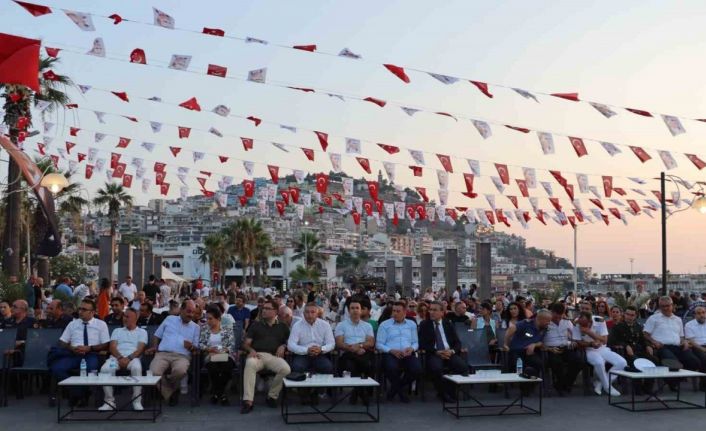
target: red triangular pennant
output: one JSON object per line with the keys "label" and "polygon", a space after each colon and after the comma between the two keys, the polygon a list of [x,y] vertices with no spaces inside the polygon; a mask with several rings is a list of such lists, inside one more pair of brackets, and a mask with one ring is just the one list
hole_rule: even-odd
{"label": "red triangular pennant", "polygon": [[195,96],[185,101],[178,105],[186,109],[197,111],[201,111],[201,108]]}
{"label": "red triangular pennant", "polygon": [[469,82],[475,86],[485,95],[490,98],[491,98],[495,97],[489,92],[488,84],[484,82],[469,80]]}
{"label": "red triangular pennant", "polygon": [[245,151],[248,151],[253,149],[254,143],[253,139],[241,137],[241,140]]}
{"label": "red triangular pennant", "polygon": [[406,73],[405,72],[403,67],[396,66],[391,64],[383,64],[383,66],[405,83],[410,83],[410,79]]}
{"label": "red triangular pennant", "polygon": [[324,151],[326,151],[328,146],[328,134],[323,132],[315,131],[314,132],[318,139],[323,150]]}

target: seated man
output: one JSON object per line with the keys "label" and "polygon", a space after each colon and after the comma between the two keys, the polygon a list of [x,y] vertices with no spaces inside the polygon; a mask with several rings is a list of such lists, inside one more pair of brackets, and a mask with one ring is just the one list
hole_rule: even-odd
{"label": "seated man", "polygon": [[624,311],[622,320],[614,326],[609,332],[608,345],[611,349],[625,358],[630,368],[634,368],[634,360],[640,358],[645,358],[656,363],[657,359],[654,356],[653,348],[646,343],[643,326],[637,322],[638,312],[635,306],[629,305]]}
{"label": "seated man", "polygon": [[115,297],[111,299],[111,313],[106,316],[105,321],[107,325],[112,326],[123,326],[123,320],[125,305],[124,299],[121,297]]}
{"label": "seated man", "polygon": [[517,359],[521,357],[523,364],[523,372],[528,375],[538,377],[544,365],[541,356],[540,350],[543,346],[543,340],[549,324],[551,320],[551,313],[546,310],[542,310],[537,315],[535,319],[518,320],[517,324],[507,329],[506,338],[510,340],[509,347],[508,365],[513,372],[517,363]]}
{"label": "seated man", "polygon": [[446,318],[453,323],[464,323],[470,326],[471,320],[467,313],[467,307],[464,301],[458,301],[453,305],[454,311],[446,314]]}
{"label": "seated man", "polygon": [[[360,298],[353,296],[347,302],[349,318],[344,320],[337,325],[335,331],[336,346],[340,349],[340,369],[350,371],[352,377],[371,376],[373,371],[375,342],[372,325],[361,320],[362,311]],[[351,403],[355,404],[359,395],[367,406],[368,400],[368,392],[354,389],[351,396]]]}
{"label": "seated man", "polygon": [[[164,399],[169,401],[170,406],[178,405],[179,387],[181,380],[185,377],[191,362],[191,353],[196,350],[199,342],[200,330],[199,326],[192,321],[196,306],[192,300],[185,300],[180,307],[180,316],[170,316],[165,319],[154,334],[152,347],[145,352],[150,354],[156,352],[150,368],[154,375],[163,376],[161,383],[161,393]],[[170,369],[169,376],[165,373]]]}
{"label": "seated man", "polygon": [[274,409],[277,405],[277,400],[282,387],[284,377],[291,372],[290,367],[284,358],[286,347],[290,334],[290,329],[286,324],[277,321],[275,305],[271,300],[262,305],[260,312],[260,319],[254,321],[249,325],[242,349],[248,354],[245,364],[243,379],[243,402],[241,408],[241,414],[249,414],[253,409],[253,404],[257,372],[267,370],[274,372],[275,376],[271,384],[266,401],[268,406]]}
{"label": "seated man", "polygon": [[[137,313],[134,309],[129,309],[125,312],[124,327],[116,328],[111,335],[111,341],[109,347],[111,358],[104,363],[101,369],[101,373],[105,373],[110,372],[110,367],[111,359],[115,360],[117,364],[116,371],[122,369],[126,369],[130,371],[131,376],[142,376],[142,364],[140,359],[148,341],[148,337],[147,333],[144,329],[137,327]],[[114,395],[112,386],[104,386],[104,404],[98,409],[101,411],[110,411],[116,408]],[[143,407],[141,401],[141,396],[142,390],[141,386],[134,386],[132,404],[134,411],[142,411]]]}
{"label": "seated man", "polygon": [[655,350],[655,355],[659,358],[663,365],[673,367],[680,367],[675,362],[680,362],[683,367],[689,370],[696,371],[700,370],[700,362],[690,349],[689,345],[684,336],[684,329],[681,318],[677,317],[673,311],[673,304],[672,299],[668,296],[664,296],[659,299],[659,311],[648,318],[644,326],[644,330],[645,338],[651,343]]}
{"label": "seated man", "polygon": [[391,386],[387,394],[388,401],[398,395],[403,403],[408,403],[409,399],[404,391],[405,387],[416,381],[422,371],[421,363],[415,353],[419,348],[417,326],[415,322],[406,318],[406,307],[404,302],[398,301],[392,304],[392,318],[384,321],[379,325],[376,343],[376,348],[383,353],[382,364],[386,376],[390,381]]}
{"label": "seated man", "polygon": [[419,349],[425,351],[427,370],[431,375],[439,398],[446,402],[455,402],[451,384],[444,384],[443,377],[444,370],[448,369],[450,374],[457,374],[466,375],[470,372],[468,366],[460,356],[461,344],[453,324],[448,320],[444,318],[444,310],[440,302],[432,301],[429,307],[430,318],[422,321],[419,325]]}
{"label": "seated man", "polygon": [[[86,360],[88,372],[98,370],[98,352],[107,350],[110,339],[108,328],[105,322],[94,317],[96,308],[94,300],[84,299],[79,306],[79,317],[67,325],[59,340],[60,346],[69,350],[70,354],[56,359],[50,366],[51,372],[59,382],[69,377],[69,371],[79,369],[82,359]],[[83,389],[72,389],[70,401],[72,405],[85,405],[88,392]]]}
{"label": "seated man", "polygon": [[35,319],[29,316],[29,306],[27,301],[21,299],[13,302],[12,309],[12,319],[4,325],[7,328],[16,328],[16,334],[15,343],[16,351],[14,355],[15,364],[22,364],[24,357],[24,345],[27,338],[27,330],[35,325]]}
{"label": "seated man", "polygon": [[235,300],[235,304],[230,306],[227,311],[228,314],[233,317],[234,321],[238,322],[242,322],[242,327],[245,331],[249,324],[250,315],[250,311],[245,305],[245,296],[241,294],[236,296]]}
{"label": "seated man", "polygon": [[563,396],[565,393],[570,392],[576,378],[583,368],[584,362],[576,343],[572,341],[572,331],[574,326],[569,319],[564,318],[565,312],[565,306],[560,303],[555,303],[550,306],[551,314],[551,320],[548,326],[543,341],[547,355],[548,365],[552,372],[553,383],[554,387],[559,394]]}
{"label": "seated man", "polygon": [[[572,331],[572,339],[585,349],[587,362],[593,366],[595,379],[594,384],[594,390],[597,395],[601,395],[602,391],[610,392],[611,396],[620,396],[620,392],[613,387],[605,368],[606,363],[611,364],[613,370],[623,370],[627,365],[626,360],[616,353],[612,351],[606,346],[608,333],[607,327],[603,319],[590,313],[585,311],[581,311],[577,320],[577,324]],[[618,376],[613,376],[613,381],[614,379]]]}
{"label": "seated man", "polygon": [[151,302],[147,301],[140,305],[139,316],[137,324],[139,327],[146,326],[157,325],[161,323],[161,316],[153,313],[153,306]]}
{"label": "seated man", "polygon": [[39,326],[43,328],[53,328],[64,329],[74,319],[64,313],[64,307],[62,301],[58,300],[52,300],[47,306],[45,311],[46,313],[46,319],[39,321]]}
{"label": "seated man", "polygon": [[294,316],[292,311],[289,307],[285,306],[281,306],[278,310],[278,318],[279,322],[284,323],[290,330],[297,323],[303,319]]}
{"label": "seated man", "polygon": [[[697,306],[694,310],[694,320],[689,321],[685,326],[685,337],[689,343],[692,352],[699,360],[701,365],[700,370],[702,372],[706,371],[706,307],[702,306]],[[706,385],[705,379],[701,379],[701,390],[704,390]]]}

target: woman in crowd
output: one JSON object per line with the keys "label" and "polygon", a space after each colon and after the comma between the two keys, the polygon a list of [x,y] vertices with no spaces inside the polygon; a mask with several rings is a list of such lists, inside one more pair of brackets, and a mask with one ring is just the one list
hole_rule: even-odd
{"label": "woman in crowd", "polygon": [[427,302],[423,301],[421,301],[417,304],[416,311],[416,320],[418,324],[425,320],[429,318],[428,307],[429,309]]}
{"label": "woman in crowd", "polygon": [[610,320],[606,321],[607,326],[609,330],[613,328],[616,325],[621,322],[622,318],[622,309],[621,307],[617,305],[613,305],[610,309]]}
{"label": "woman in crowd", "polygon": [[222,315],[221,309],[216,304],[210,304],[206,310],[206,325],[202,327],[199,344],[202,351],[206,352],[205,361],[211,387],[211,404],[229,405],[229,400],[226,394],[228,386],[232,376],[232,371],[235,364],[235,347],[233,329],[231,325],[222,325],[221,319]]}
{"label": "woman in crowd", "polygon": [[482,302],[479,307],[479,315],[471,320],[471,328],[475,330],[480,330],[485,331],[489,346],[493,346],[497,345],[496,330],[496,322],[492,318],[492,305],[488,302]]}
{"label": "woman in crowd", "polygon": [[597,301],[595,305],[595,315],[600,317],[604,319],[606,322],[611,319],[610,318],[609,307],[606,301],[600,300],[602,301]]}
{"label": "woman in crowd", "polygon": [[[508,329],[515,326],[517,322],[525,319],[525,312],[524,308],[520,303],[516,302],[511,302],[508,306],[504,313],[503,318],[501,322],[501,328]],[[508,346],[510,341],[507,336],[504,342],[504,346]]]}

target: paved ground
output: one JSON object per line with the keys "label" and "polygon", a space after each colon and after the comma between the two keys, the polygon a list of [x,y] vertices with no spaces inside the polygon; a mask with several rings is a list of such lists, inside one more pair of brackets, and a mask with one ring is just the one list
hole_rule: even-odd
{"label": "paved ground", "polygon": [[[529,416],[466,418],[459,421],[441,410],[441,404],[430,396],[425,403],[417,399],[406,405],[397,402],[381,403],[381,422],[376,424],[312,425],[285,425],[278,410],[270,409],[260,404],[247,416],[240,415],[237,406],[215,407],[207,404],[194,408],[188,407],[185,403],[177,407],[164,407],[164,413],[156,423],[77,423],[56,425],[56,409],[47,407],[45,397],[34,396],[23,400],[10,399],[10,408],[0,408],[0,428],[15,431],[31,430],[36,431],[61,429],[84,430],[179,430],[202,431],[232,429],[236,427],[250,431],[267,430],[333,429],[337,431],[356,430],[388,430],[392,427],[403,431],[422,430],[431,427],[446,427],[462,424],[475,427],[482,426],[484,431],[515,429],[519,427],[528,431],[545,429],[563,424],[562,428],[570,427],[572,431],[611,429],[618,430],[664,431],[666,426],[670,429],[689,430],[702,428],[706,420],[706,410],[667,411],[632,413],[608,406],[607,397],[583,396],[578,394],[563,398],[544,398],[543,416]],[[704,403],[704,393],[696,394],[690,391],[685,395],[689,399]],[[496,396],[479,389],[472,393],[484,398]]]}

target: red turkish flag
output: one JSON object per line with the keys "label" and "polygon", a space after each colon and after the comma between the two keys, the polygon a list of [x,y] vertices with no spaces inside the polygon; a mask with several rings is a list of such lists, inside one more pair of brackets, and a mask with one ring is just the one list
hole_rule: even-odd
{"label": "red turkish flag", "polygon": [[166,164],[161,162],[155,162],[154,167],[154,172],[164,172],[166,167]]}
{"label": "red turkish flag", "polygon": [[415,207],[418,218],[422,220],[426,219],[426,209],[424,205],[422,204],[416,204]]}
{"label": "red turkish flag", "polygon": [[611,214],[618,219],[622,219],[621,215],[618,209],[616,208],[610,208],[608,209]]}
{"label": "red turkish flag", "polygon": [[300,189],[296,187],[290,187],[289,189],[289,193],[293,203],[298,204],[299,202],[300,193]]}
{"label": "red turkish flag", "polygon": [[596,199],[590,199],[588,200],[602,210],[604,210],[604,206],[602,204],[600,200]]}
{"label": "red turkish flag", "polygon": [[328,134],[323,132],[315,131],[314,132],[318,139],[323,150],[324,151],[326,151],[328,146]]}
{"label": "red turkish flag", "polygon": [[242,137],[240,138],[241,140],[245,151],[247,151],[252,150],[254,146],[254,140],[250,138],[246,138]]}
{"label": "red turkish flag", "polygon": [[170,184],[168,183],[164,183],[160,184],[160,191],[161,195],[168,195]]}
{"label": "red turkish flag", "polygon": [[550,202],[554,207],[557,211],[562,211],[562,207],[559,202],[559,199],[557,198],[549,198]]}
{"label": "red turkish flag", "polygon": [[491,225],[495,225],[495,221],[494,212],[491,210],[484,210],[485,214]]}
{"label": "red turkish flag", "polygon": [[277,201],[275,202],[278,213],[279,211],[280,216],[283,216],[285,211],[285,203],[282,201]]}
{"label": "red turkish flag", "polygon": [[164,180],[166,175],[166,172],[156,172],[155,175],[155,183],[156,185],[160,185],[164,184]]}
{"label": "red turkish flag", "polygon": [[115,95],[117,97],[125,102],[129,102],[129,100],[128,96],[126,92],[119,92],[111,91],[111,93]]}
{"label": "red turkish flag", "polygon": [[551,96],[577,102],[579,101],[579,94],[577,93],[552,93]]}
{"label": "red turkish flag", "polygon": [[528,211],[524,211],[522,215],[523,215],[523,220],[524,218],[525,222],[529,222],[531,219],[531,217]]}
{"label": "red turkish flag", "polygon": [[652,158],[651,157],[643,148],[635,146],[630,146],[630,148],[642,163],[644,163]]}
{"label": "red turkish flag", "polygon": [[410,205],[406,207],[407,214],[409,219],[412,220],[414,220],[416,215],[416,211],[414,206],[412,205]]}
{"label": "red turkish flag", "polygon": [[191,128],[187,127],[178,126],[178,135],[180,139],[182,139],[189,138],[190,134]]}
{"label": "red turkish flag", "polygon": [[377,181],[367,181],[368,189],[370,197],[374,200],[378,200],[378,195],[379,185]]}
{"label": "red turkish flag", "polygon": [[52,13],[52,10],[48,7],[43,5],[39,5],[31,3],[16,0],[12,0],[16,3],[30,13],[33,17],[38,17],[43,15]]}
{"label": "red turkish flag", "polygon": [[287,190],[280,190],[279,193],[282,198],[285,205],[289,205],[289,196],[290,198],[289,191]]}
{"label": "red turkish flag", "polygon": [[[70,127],[70,136],[72,136],[76,137],[78,133],[81,129],[76,127]],[[21,129],[23,128],[21,127],[17,127]]]}
{"label": "red turkish flag", "polygon": [[315,154],[313,150],[308,148],[302,148],[302,150],[306,156],[308,160],[313,161],[315,160]]}
{"label": "red turkish flag", "polygon": [[582,139],[581,138],[573,137],[569,137],[570,142],[576,153],[579,158],[588,154],[584,143]]}
{"label": "red turkish flag", "polygon": [[573,211],[577,220],[580,222],[583,222],[584,220],[582,213],[577,209],[573,209]]}
{"label": "red turkish flag", "polygon": [[333,198],[330,196],[324,196],[323,199],[324,203],[329,206],[332,206],[333,204]]}
{"label": "red turkish flag", "polygon": [[446,211],[447,216],[451,217],[455,222],[458,218],[456,210],[452,208],[447,208]]}
{"label": "red turkish flag", "polygon": [[[38,75],[40,51],[40,40],[29,39],[7,34],[0,33],[0,82],[6,84],[14,84],[23,85],[31,89],[36,92],[40,92]],[[23,4],[18,2],[23,7],[29,11],[34,15],[34,13]]]}
{"label": "red turkish flag", "polygon": [[62,49],[47,47],[45,45],[45,49],[48,56],[55,58],[57,58],[59,53],[61,50]]}
{"label": "red turkish flag", "polygon": [[625,196],[626,194],[625,190],[622,188],[615,187],[614,186],[613,191],[617,193],[621,196]]}
{"label": "red turkish flag", "polygon": [[260,125],[262,121],[260,118],[252,116],[249,116],[245,119],[252,121],[255,125],[255,127],[259,126]]}
{"label": "red turkish flag", "polygon": [[319,214],[323,214],[324,212],[324,208],[323,206],[319,206],[318,208],[319,212]]}
{"label": "red turkish flag", "polygon": [[202,33],[205,34],[209,35],[222,37],[226,35],[225,34],[224,30],[215,28],[210,28],[204,27]]}
{"label": "red turkish flag", "polygon": [[516,179],[516,182],[521,193],[523,197],[527,198],[529,195],[527,184],[525,179]]}
{"label": "red turkish flag", "polygon": [[403,67],[396,66],[391,64],[383,64],[383,66],[405,83],[410,83],[410,79],[406,73],[405,72]]}
{"label": "red turkish flag", "polygon": [[508,170],[507,165],[503,164],[495,163],[495,166],[497,170],[501,180],[503,184],[508,185],[509,185],[509,174]]}
{"label": "red turkish flag", "polygon": [[314,44],[312,45],[296,45],[292,47],[293,49],[302,50],[310,52],[312,52],[316,51],[317,47],[318,46]]}
{"label": "red turkish flag", "polygon": [[198,181],[202,189],[205,189],[205,185],[207,181],[207,178],[197,177],[197,181]]}
{"label": "red turkish flag", "polygon": [[45,71],[42,75],[45,80],[53,81],[57,81],[58,80],[58,76],[51,70]]}
{"label": "red turkish flag", "polygon": [[115,146],[118,148],[127,148],[131,141],[131,139],[123,137],[120,137],[117,145]]}
{"label": "red turkish flag", "polygon": [[243,195],[244,196],[239,196],[239,200],[242,207],[246,206],[248,201],[248,197]]}
{"label": "red turkish flag", "polygon": [[242,183],[244,191],[245,196],[249,198],[253,197],[255,188],[255,182],[252,180],[243,180]]}
{"label": "red turkish flag", "polygon": [[227,68],[225,67],[212,64],[208,64],[207,74],[210,75],[220,77],[225,77],[227,72]]}
{"label": "red turkish flag", "polygon": [[186,101],[182,102],[179,106],[189,110],[197,111],[201,111],[201,108],[196,98],[192,97]]}
{"label": "red turkish flag", "polygon": [[382,215],[384,211],[384,202],[381,200],[376,200],[375,203],[376,209],[379,215]]}
{"label": "red turkish flag", "polygon": [[272,165],[268,165],[268,170],[272,179],[273,183],[278,184],[279,176],[278,178],[279,167],[277,166]]}
{"label": "red turkish flag", "polygon": [[113,13],[115,14],[111,14],[108,18],[113,19],[113,24],[116,25],[120,24],[123,20],[123,19],[120,15]]}
{"label": "red turkish flag", "polygon": [[560,171],[553,170],[549,170],[550,173],[561,186],[565,187],[568,183],[568,181],[563,176]]}
{"label": "red turkish flag", "polygon": [[648,117],[652,117],[652,115],[650,112],[642,110],[630,108],[624,108],[628,111],[637,115]]}
{"label": "red turkish flag", "polygon": [[628,198],[627,202],[635,214],[638,214],[640,211],[640,207],[635,200],[629,199]]}
{"label": "red turkish flag", "polygon": [[212,173],[208,171],[204,171],[202,170],[200,171],[199,172],[199,173],[206,176],[210,178],[212,174]]}
{"label": "red turkish flag", "polygon": [[613,180],[612,176],[603,176],[602,179],[604,189],[604,193],[606,198],[610,198],[612,194],[613,188],[612,183],[613,185]]}
{"label": "red turkish flag", "polygon": [[495,211],[496,217],[498,221],[503,223],[504,224],[508,227],[512,227],[511,226],[508,220],[505,216],[502,210],[503,209],[496,209]]}
{"label": "red turkish flag", "polygon": [[126,167],[126,163],[117,163],[116,166],[113,171],[112,177],[115,178],[122,178],[125,172]]}
{"label": "red turkish flag", "polygon": [[204,189],[201,190],[201,191],[204,196],[208,198],[210,198],[215,196],[215,192]]}
{"label": "red turkish flag", "polygon": [[219,155],[218,157],[220,162],[222,163],[226,163],[229,159],[229,157],[227,156],[223,156]]}
{"label": "red turkish flag", "polygon": [[121,157],[121,154],[117,153],[111,153],[110,167],[111,169],[115,169]]}
{"label": "red turkish flag", "polygon": [[514,126],[508,125],[506,125],[504,126],[513,130],[518,131],[525,134],[530,132],[530,129]]}
{"label": "red turkish flag", "polygon": [[475,86],[485,95],[490,98],[491,98],[495,97],[489,91],[488,84],[484,82],[469,80],[469,82]]}
{"label": "red turkish flag", "polygon": [[457,206],[455,207],[457,211],[464,213],[467,211],[468,207]]}
{"label": "red turkish flag", "polygon": [[366,201],[363,202],[363,208],[365,212],[368,216],[372,216],[373,207],[374,203],[366,200]]}
{"label": "red turkish flag", "polygon": [[90,179],[92,177],[93,173],[94,166],[92,165],[88,165],[87,163],[85,170],[85,177],[86,179]]}
{"label": "red turkish flag", "polygon": [[86,154],[80,153],[78,153],[77,158],[78,158],[78,162],[80,163],[84,160],[86,159]]}
{"label": "red turkish flag", "polygon": [[697,156],[693,154],[685,154],[688,159],[698,168],[696,169],[702,170],[705,166],[706,168],[706,163]]}
{"label": "red turkish flag", "polygon": [[426,188],[422,187],[416,187],[416,189],[417,193],[421,196],[424,201],[425,202],[429,202],[429,199],[426,193]]}
{"label": "red turkish flag", "polygon": [[372,97],[367,97],[362,100],[373,103],[379,106],[380,107],[385,107],[385,106],[387,102],[384,100]]}
{"label": "red turkish flag", "polygon": [[518,200],[516,196],[507,196],[507,197],[511,202],[516,209],[518,209]]}
{"label": "red turkish flag", "polygon": [[146,55],[144,50],[140,48],[136,48],[131,52],[130,57],[130,61],[131,63],[142,64],[147,64],[146,59]]}
{"label": "red turkish flag", "polygon": [[342,203],[344,203],[345,202],[340,193],[332,193],[333,198],[334,198],[338,201]]}
{"label": "red turkish flag", "polygon": [[124,187],[129,188],[131,188],[133,177],[131,174],[124,174],[122,179],[122,183]]}
{"label": "red turkish flag", "polygon": [[357,212],[355,211],[351,213],[353,220],[356,225],[359,225],[361,220],[361,215]]}
{"label": "red turkish flag", "polygon": [[573,216],[568,216],[567,218],[569,222],[572,227],[572,228],[576,228],[576,218]]}
{"label": "red turkish flag", "polygon": [[467,191],[463,194],[469,198],[473,198],[477,197],[477,195],[473,190],[474,179],[474,175],[469,173],[464,173],[463,176]]}
{"label": "red turkish flag", "polygon": [[452,166],[450,157],[448,155],[438,154],[437,155],[438,159],[439,158],[440,162],[445,170],[450,173],[453,173],[453,168]]}
{"label": "red turkish flag", "polygon": [[392,223],[394,226],[398,226],[399,222],[399,220],[396,210],[393,214],[393,218]]}
{"label": "red turkish flag", "polygon": [[67,153],[70,154],[71,149],[75,147],[76,144],[72,142],[67,142],[69,141],[65,142]]}
{"label": "red turkish flag", "polygon": [[657,200],[661,202],[662,198],[662,195],[660,191],[653,190],[652,192],[655,196],[657,199]]}
{"label": "red turkish flag", "polygon": [[370,164],[368,158],[356,157],[356,159],[364,170],[369,174],[371,174]]}
{"label": "red turkish flag", "polygon": [[539,210],[536,214],[536,218],[542,223],[545,225],[546,225],[546,222],[544,218],[544,214],[542,210]]}
{"label": "red turkish flag", "polygon": [[378,143],[377,145],[384,150],[389,154],[391,154],[391,155],[399,152],[400,151],[399,147],[385,144]]}
{"label": "red turkish flag", "polygon": [[435,114],[444,116],[449,117],[455,120],[456,121],[458,121],[456,117],[448,113],[444,112],[434,112]]}
{"label": "red turkish flag", "polygon": [[320,173],[316,175],[316,188],[317,192],[321,194],[325,194],[327,192],[328,182],[328,175],[323,173]]}
{"label": "red turkish flag", "polygon": [[564,189],[567,194],[572,201],[573,201],[574,197],[574,186],[571,184],[566,184],[564,187]]}
{"label": "red turkish flag", "polygon": [[181,151],[181,147],[177,147],[169,146],[169,148],[174,157],[178,157],[177,156],[180,152]]}
{"label": "red turkish flag", "polygon": [[422,177],[423,168],[418,166],[409,166],[413,173],[413,176],[418,177]]}

